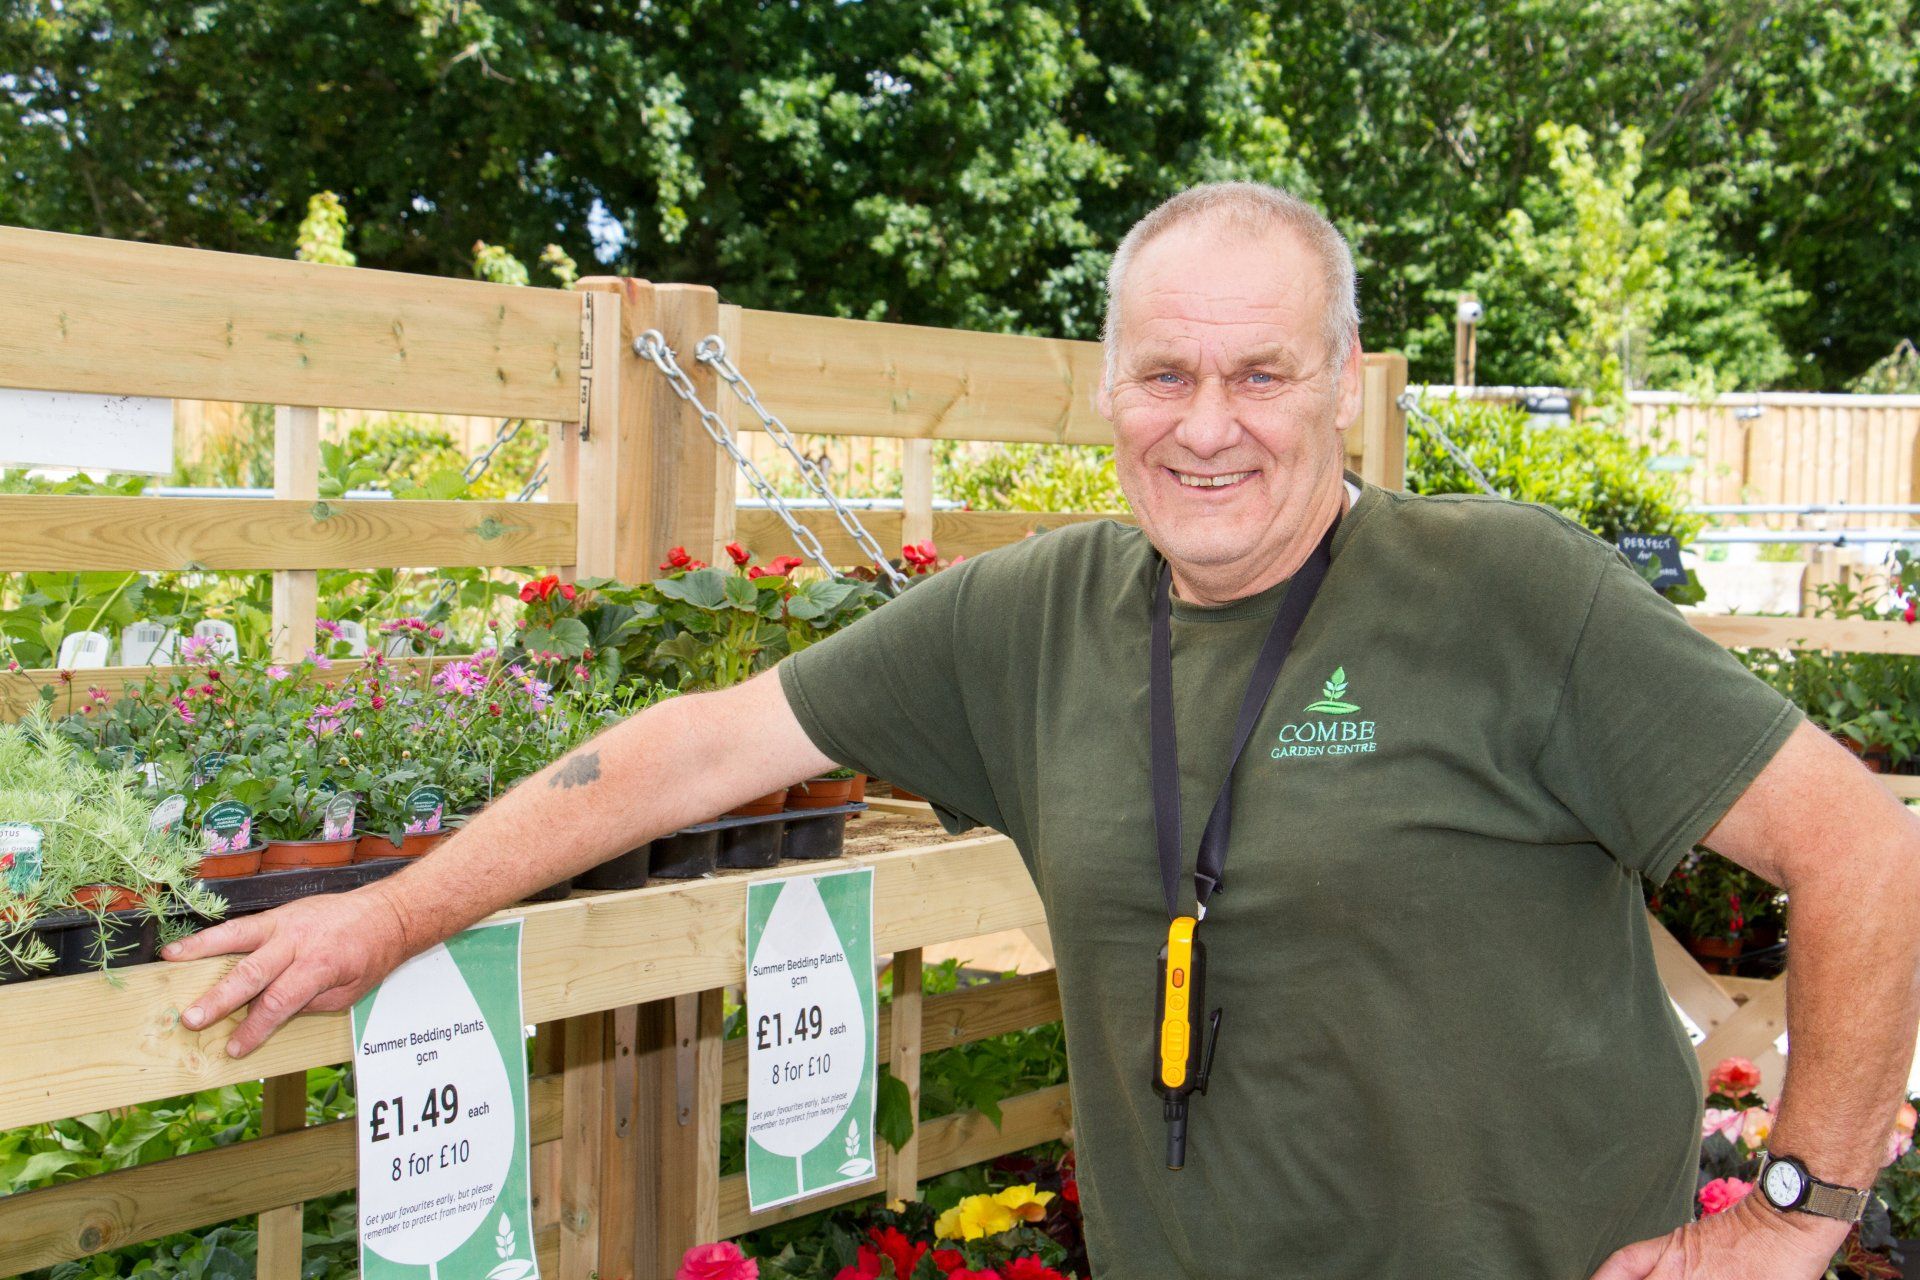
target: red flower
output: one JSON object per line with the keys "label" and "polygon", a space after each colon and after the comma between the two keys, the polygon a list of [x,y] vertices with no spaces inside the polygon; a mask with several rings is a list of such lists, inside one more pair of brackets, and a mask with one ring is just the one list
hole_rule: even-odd
{"label": "red flower", "polygon": [[784,555],[775,558],[770,564],[771,571],[783,576],[802,566],[804,562],[801,557],[790,555]]}
{"label": "red flower", "polygon": [[746,566],[751,558],[749,553],[735,540],[725,545],[725,550],[736,566]]}
{"label": "red flower", "polygon": [[558,589],[560,593],[565,600],[570,602],[576,599],[577,591],[576,587],[570,583],[560,584]]}
{"label": "red flower", "polygon": [[1065,1280],[1061,1273],[1045,1265],[1036,1257],[1027,1256],[1013,1259],[1002,1268],[1001,1274],[1004,1280]]}
{"label": "red flower", "polygon": [[932,1256],[936,1266],[945,1275],[951,1276],[955,1270],[963,1268],[965,1264],[965,1257],[959,1250],[945,1249],[934,1249]]}
{"label": "red flower", "polygon": [[530,581],[522,585],[519,594],[520,600],[524,603],[531,603],[538,598],[536,584]]}
{"label": "red flower", "polygon": [[1060,1197],[1065,1201],[1076,1205],[1080,1204],[1076,1178],[1066,1178],[1063,1183]]}
{"label": "red flower", "polygon": [[869,1228],[869,1237],[880,1254],[892,1261],[895,1277],[910,1277],[922,1256],[926,1253],[930,1246],[925,1243],[913,1244],[896,1226],[883,1229]]}
{"label": "red flower", "polygon": [[691,558],[684,546],[676,546],[670,549],[667,561],[660,566],[662,571],[670,571],[674,569],[686,569],[692,564]]}
{"label": "red flower", "polygon": [[1904,609],[1903,616],[1904,621],[1910,624],[1916,621],[1916,604],[1910,601]]}
{"label": "red flower", "polygon": [[492,717],[498,717],[502,715],[501,705],[495,702],[488,704],[488,714]]}
{"label": "red flower", "polygon": [[935,565],[937,558],[937,549],[931,541],[916,544],[912,543],[905,544],[902,549],[902,557],[920,573]]}
{"label": "red flower", "polygon": [[855,1266],[843,1267],[836,1275],[834,1280],[877,1280],[880,1276],[880,1255],[873,1249],[865,1245],[859,1245],[857,1249],[857,1262]]}
{"label": "red flower", "polygon": [[1731,1057],[1723,1060],[1712,1069],[1707,1080],[1708,1092],[1738,1098],[1757,1089],[1761,1081],[1761,1075],[1757,1068],[1749,1059]]}
{"label": "red flower", "polygon": [[774,576],[771,571],[761,566],[753,566],[747,569],[746,575],[749,580],[756,580],[764,576]]}

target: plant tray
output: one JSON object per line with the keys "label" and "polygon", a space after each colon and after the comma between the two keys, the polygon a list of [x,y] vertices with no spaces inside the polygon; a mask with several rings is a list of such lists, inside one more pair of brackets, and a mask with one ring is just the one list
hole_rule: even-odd
{"label": "plant tray", "polygon": [[230,906],[225,918],[257,914],[305,897],[356,889],[393,873],[414,859],[394,857],[325,867],[291,868],[261,872],[248,877],[200,882],[204,887],[225,899]]}
{"label": "plant tray", "polygon": [[0,960],[0,984],[84,973],[99,969],[104,952],[106,968],[119,968],[155,960],[159,943],[158,921],[143,908],[108,912],[99,918],[83,911],[52,912],[35,920],[27,931],[37,935],[56,955],[50,967],[24,971]]}
{"label": "plant tray", "polygon": [[702,877],[720,869],[747,869],[773,867],[783,859],[816,860],[838,857],[844,849],[845,821],[868,808],[863,801],[823,809],[783,811],[777,814],[721,818],[685,827],[602,863],[576,877],[575,884],[581,889],[614,890],[644,887],[651,879],[682,879]]}

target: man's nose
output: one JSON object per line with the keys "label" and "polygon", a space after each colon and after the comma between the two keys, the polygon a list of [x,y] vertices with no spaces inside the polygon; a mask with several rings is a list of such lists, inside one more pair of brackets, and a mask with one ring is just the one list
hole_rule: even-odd
{"label": "man's nose", "polygon": [[1174,433],[1175,441],[1196,457],[1209,458],[1236,444],[1241,433],[1233,400],[1222,379],[1205,378],[1200,380]]}

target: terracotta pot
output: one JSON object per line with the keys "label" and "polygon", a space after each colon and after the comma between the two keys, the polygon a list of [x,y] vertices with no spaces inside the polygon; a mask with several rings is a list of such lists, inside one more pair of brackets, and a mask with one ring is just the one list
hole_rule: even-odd
{"label": "terracotta pot", "polygon": [[101,884],[79,886],[73,893],[73,901],[84,908],[112,911],[131,909],[143,905],[143,897],[136,891],[127,887]]}
{"label": "terracotta pot", "polygon": [[1710,973],[1730,973],[1734,961],[1738,959],[1743,949],[1743,940],[1728,940],[1720,938],[1689,938],[1685,943],[1687,950],[1702,962],[1702,966]]}
{"label": "terracotta pot", "polygon": [[260,862],[263,869],[280,869],[345,865],[354,861],[359,838],[348,837],[343,839],[327,840],[323,839],[268,841]]}
{"label": "terracotta pot", "polygon": [[413,833],[404,835],[400,846],[396,848],[385,835],[369,833],[358,837],[352,860],[357,863],[392,857],[419,857],[430,851],[434,844],[444,837],[445,832],[428,833]]}
{"label": "terracotta pot", "polygon": [[262,868],[263,846],[256,844],[246,849],[224,853],[203,853],[200,858],[197,874],[200,880],[210,880],[238,878],[255,874]]}
{"label": "terracotta pot", "polygon": [[784,788],[778,791],[770,793],[729,810],[722,817],[767,816],[782,812],[786,805],[789,790]]}
{"label": "terracotta pot", "polygon": [[839,806],[850,802],[854,779],[835,779],[815,778],[799,784],[789,791],[788,808],[799,810],[821,809]]}
{"label": "terracotta pot", "polygon": [[863,773],[857,773],[853,780],[853,788],[851,794],[851,802],[859,803],[864,802],[868,777]]}

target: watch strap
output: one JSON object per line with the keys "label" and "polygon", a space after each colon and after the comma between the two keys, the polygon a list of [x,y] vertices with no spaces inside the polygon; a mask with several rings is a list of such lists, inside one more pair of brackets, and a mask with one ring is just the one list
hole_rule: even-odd
{"label": "watch strap", "polygon": [[1871,1189],[1850,1189],[1809,1178],[1809,1189],[1807,1197],[1799,1207],[1802,1211],[1856,1223],[1862,1217]]}

